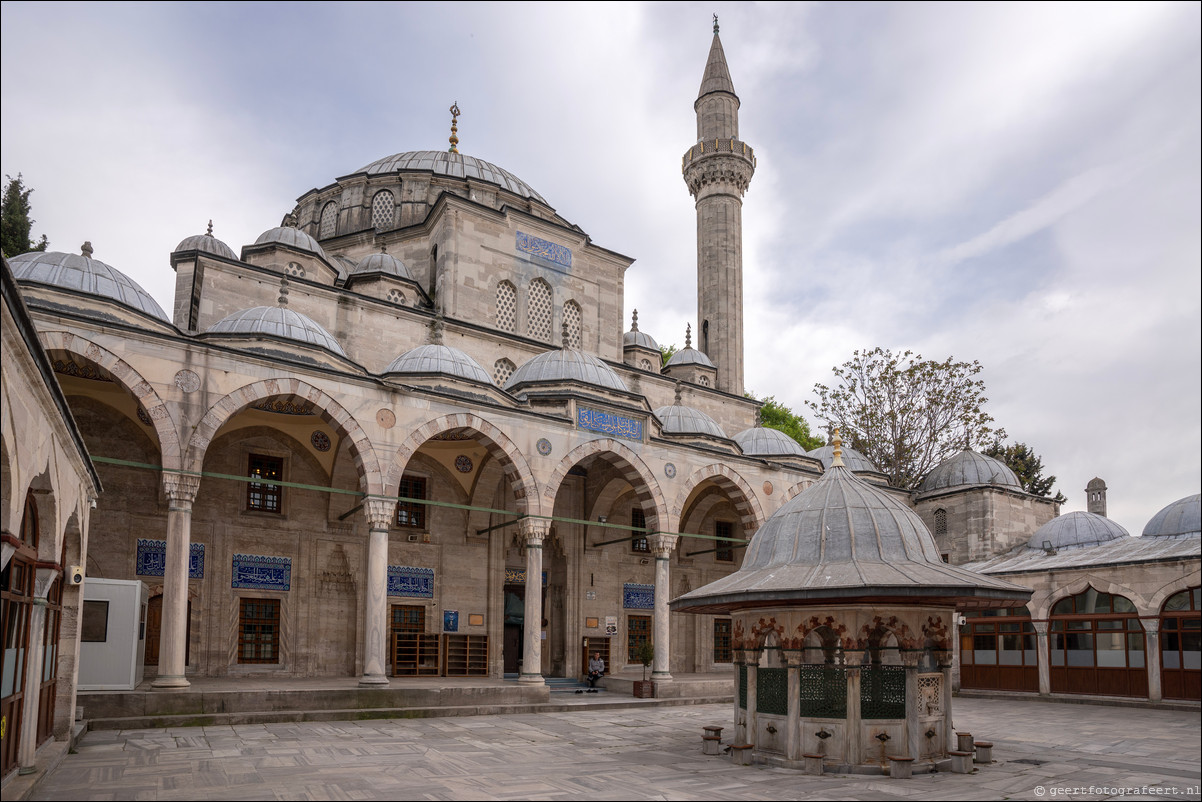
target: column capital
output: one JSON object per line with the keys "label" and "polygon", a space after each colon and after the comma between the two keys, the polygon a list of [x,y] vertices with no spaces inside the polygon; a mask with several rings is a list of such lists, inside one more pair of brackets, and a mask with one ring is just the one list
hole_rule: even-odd
{"label": "column capital", "polygon": [[1160,621],[1160,618],[1151,618],[1145,619],[1141,618],[1140,623],[1146,632],[1152,634],[1158,634]]}
{"label": "column capital", "polygon": [[166,494],[170,502],[175,505],[185,504],[190,506],[194,502],[199,489],[200,479],[199,475],[174,472],[164,472],[162,480]]}
{"label": "column capital", "polygon": [[1042,637],[1046,637],[1049,630],[1049,621],[1032,621],[1031,623],[1037,634]]}
{"label": "column capital", "polygon": [[670,534],[660,533],[650,534],[648,540],[650,549],[656,559],[669,559],[679,539],[679,536]]}
{"label": "column capital", "polygon": [[527,547],[541,547],[550,530],[550,521],[544,519],[526,517],[518,521],[519,532],[518,536],[523,545]]}
{"label": "column capital", "polygon": [[389,498],[367,497],[363,505],[364,514],[370,530],[377,531],[388,531],[391,527],[396,508],[396,501]]}

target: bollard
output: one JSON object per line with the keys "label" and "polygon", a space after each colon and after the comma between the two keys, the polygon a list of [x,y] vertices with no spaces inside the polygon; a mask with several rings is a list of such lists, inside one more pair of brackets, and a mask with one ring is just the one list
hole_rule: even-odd
{"label": "bollard", "polygon": [[992,751],[993,743],[985,741],[975,741],[976,752],[974,762],[980,764],[989,764],[993,762],[992,757]]}
{"label": "bollard", "polygon": [[706,735],[703,738],[703,754],[716,756],[720,754],[721,740],[720,736]]}
{"label": "bollard", "polygon": [[973,737],[971,733],[965,732],[956,732],[958,742],[957,747],[958,751],[967,752],[971,753],[974,749]]}
{"label": "bollard", "polygon": [[972,753],[964,751],[955,750],[949,752],[951,759],[951,769],[953,773],[964,774],[968,774],[972,772]]}
{"label": "bollard", "polygon": [[731,758],[732,762],[738,765],[752,765],[752,756],[753,744],[731,744]]}
{"label": "bollard", "polygon": [[824,755],[820,754],[804,754],[804,772],[809,775],[822,775],[824,772]]}
{"label": "bollard", "polygon": [[890,777],[894,779],[908,779],[912,778],[912,766],[914,758],[889,756],[890,763]]}

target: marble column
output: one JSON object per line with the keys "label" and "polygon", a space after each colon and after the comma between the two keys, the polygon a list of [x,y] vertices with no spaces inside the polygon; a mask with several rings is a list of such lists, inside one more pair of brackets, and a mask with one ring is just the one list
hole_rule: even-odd
{"label": "marble column", "polygon": [[22,704],[22,722],[19,736],[17,760],[19,775],[30,774],[36,771],[37,734],[39,723],[40,698],[45,650],[45,626],[49,593],[54,581],[62,571],[56,567],[44,567],[40,564],[35,570],[34,592],[30,614],[27,664],[24,679],[24,694]]}
{"label": "marble column", "polygon": [[790,650],[785,652],[787,668],[787,715],[785,741],[785,753],[787,760],[798,761],[802,760],[800,700],[801,690],[800,686],[802,657],[803,652],[799,650]]}
{"label": "marble column", "polygon": [[858,765],[863,759],[861,716],[861,666],[864,652],[860,649],[844,649],[844,658],[846,669],[846,743],[844,760],[851,765]]}
{"label": "marble column", "polygon": [[655,559],[655,574],[653,640],[655,649],[652,669],[652,680],[658,682],[668,682],[672,680],[670,669],[670,612],[669,608],[670,584],[669,560],[678,540],[678,536],[659,533],[650,536],[649,544]]}
{"label": "marble column", "polygon": [[200,480],[200,476],[177,473],[163,473],[163,480],[168,502],[167,530],[158,674],[151,687],[165,690],[186,688],[191,684],[185,679],[187,650],[191,515]]}
{"label": "marble column", "polygon": [[524,546],[526,557],[526,578],[523,632],[524,646],[519,683],[544,684],[542,669],[542,587],[543,543],[549,531],[549,521],[542,519],[524,518],[519,521],[519,536]]}
{"label": "marble column", "polygon": [[388,630],[387,587],[388,539],[395,512],[395,501],[388,499],[370,499],[365,502],[364,511],[369,528],[365,593],[365,631],[363,661],[363,671],[358,683],[360,687],[381,687],[390,684],[386,674],[386,634]]}
{"label": "marble column", "polygon": [[1140,619],[1145,631],[1146,647],[1144,655],[1147,675],[1148,697],[1149,701],[1161,701],[1163,696],[1159,636],[1159,617],[1149,619]]}
{"label": "marble column", "polygon": [[902,650],[902,657],[905,679],[905,712],[906,716],[905,735],[905,744],[893,746],[895,756],[908,757],[916,759],[921,755],[921,740],[923,736],[920,721],[922,710],[918,679],[920,659],[923,653],[919,650]]}
{"label": "marble column", "polygon": [[1049,621],[1033,621],[1032,625],[1037,635],[1037,659],[1039,692],[1040,696],[1049,696],[1051,692],[1050,677]]}
{"label": "marble column", "polygon": [[758,651],[747,651],[747,686],[745,730],[746,734],[744,742],[754,745],[758,736],[757,706],[758,698],[758,672],[759,662],[762,652]]}

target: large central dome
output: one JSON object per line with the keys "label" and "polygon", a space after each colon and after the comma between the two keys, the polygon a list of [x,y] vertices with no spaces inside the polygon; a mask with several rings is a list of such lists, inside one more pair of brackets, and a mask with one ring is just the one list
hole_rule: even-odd
{"label": "large central dome", "polygon": [[458,178],[475,178],[498,186],[524,198],[529,198],[549,206],[545,199],[526,183],[511,173],[489,162],[456,152],[426,150],[401,153],[379,159],[355,172],[377,175],[406,171],[431,171],[435,174]]}

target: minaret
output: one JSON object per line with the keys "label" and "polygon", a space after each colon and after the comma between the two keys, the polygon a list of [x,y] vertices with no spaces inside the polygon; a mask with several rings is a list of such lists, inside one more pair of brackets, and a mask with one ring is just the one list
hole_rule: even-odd
{"label": "minaret", "polygon": [[740,101],[735,93],[718,33],[718,22],[715,14],[712,43],[698,97],[694,105],[697,121],[698,142],[683,156],[682,171],[689,190],[696,200],[697,221],[699,349],[717,365],[717,389],[741,396],[744,391],[743,368],[742,255],[741,209],[743,196],[755,170],[755,158],[751,148],[738,139],[738,112]]}
{"label": "minaret", "polygon": [[1096,477],[1087,483],[1086,491],[1087,497],[1087,512],[1105,517],[1107,514],[1107,502],[1106,495],[1107,487],[1103,479]]}

